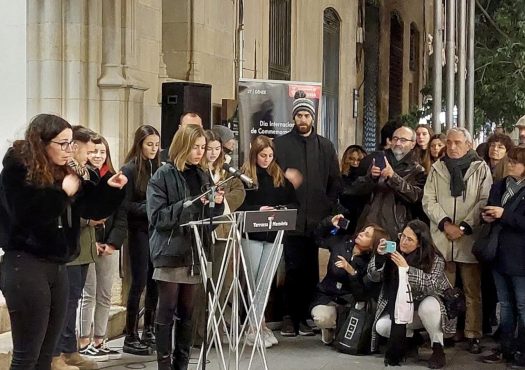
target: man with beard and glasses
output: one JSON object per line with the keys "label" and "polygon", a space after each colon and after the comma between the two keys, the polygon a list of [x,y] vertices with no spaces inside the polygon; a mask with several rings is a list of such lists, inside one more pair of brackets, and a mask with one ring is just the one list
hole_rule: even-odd
{"label": "man with beard and glasses", "polygon": [[[423,208],[430,220],[430,228],[436,247],[444,257],[446,262],[445,272],[452,285],[456,285],[456,276],[460,274],[466,299],[466,311],[464,335],[469,341],[469,352],[476,354],[482,352],[479,340],[482,335],[481,274],[480,267],[476,258],[472,253],[472,246],[477,237],[477,231],[481,222],[480,217],[482,211],[487,202],[491,186],[493,182],[491,171],[486,162],[477,156],[476,152],[472,148],[472,136],[465,128],[452,128],[447,131],[446,154],[431,167],[424,189]],[[462,333],[457,333],[458,339]]]}
{"label": "man with beard and glasses", "polygon": [[358,223],[358,229],[367,224],[375,223],[381,226],[391,235],[397,235],[408,221],[412,220],[415,213],[421,201],[426,177],[424,169],[418,162],[418,158],[413,149],[416,142],[416,133],[409,127],[403,126],[395,130],[391,142],[391,148],[384,151],[375,152],[364,158],[360,165],[367,169],[367,174],[358,178],[354,183],[351,190],[355,193],[372,196],[362,213]]}

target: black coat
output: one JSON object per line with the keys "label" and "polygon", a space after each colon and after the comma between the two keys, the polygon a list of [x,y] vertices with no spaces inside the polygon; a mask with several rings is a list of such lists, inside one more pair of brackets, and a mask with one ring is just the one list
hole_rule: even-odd
{"label": "black coat", "polygon": [[23,251],[44,259],[58,263],[66,263],[75,259],[79,253],[80,218],[91,219],[101,219],[110,215],[121,203],[125,192],[107,185],[107,181],[100,181],[96,183],[89,181],[83,181],[79,192],[71,199],[62,189],[61,184],[44,187],[39,187],[27,182],[26,177],[27,169],[10,148],[4,158],[1,178],[6,200],[6,210],[9,215],[9,219],[7,245],[2,249]]}
{"label": "black coat", "polygon": [[331,213],[337,203],[338,197],[342,189],[342,184],[337,155],[333,144],[327,139],[315,133],[315,127],[308,137],[301,136],[295,127],[288,133],[274,139],[276,159],[281,168],[285,171],[290,168],[299,170],[303,176],[303,183],[295,190],[299,205],[296,231],[289,234],[312,235],[319,222]]}
{"label": "black coat", "polygon": [[[369,288],[374,284],[369,281],[367,277],[367,267],[371,257],[371,253],[366,253],[353,256],[353,251],[355,247],[354,239],[350,235],[340,234],[341,230],[335,236],[330,233],[333,228],[331,221],[331,217],[322,221],[316,232],[316,236],[317,242],[320,247],[328,249],[330,252],[326,275],[322,281],[318,284],[316,294],[311,307],[318,305],[325,305],[333,301],[337,303],[346,303],[347,298],[345,296],[351,295],[355,300],[360,301],[365,300],[370,297]],[[344,257],[349,263],[356,270],[357,274],[353,276],[348,274],[346,270],[336,267],[334,263],[339,260],[338,256]]]}
{"label": "black coat", "polygon": [[[503,226],[499,236],[498,249],[496,259],[493,264],[493,268],[503,274],[514,276],[525,276],[525,198],[522,192],[520,201],[514,212],[504,211],[500,220],[494,222],[498,222]],[[487,205],[497,206],[501,207],[501,201],[506,188],[506,178],[493,184],[491,188]],[[505,206],[508,207],[516,200],[517,193],[507,201]]]}
{"label": "black coat", "polygon": [[[291,183],[285,179],[285,185],[278,187],[274,187],[273,180],[266,170],[257,166],[257,172],[258,188],[253,190],[247,189],[245,199],[239,210],[242,211],[258,211],[263,206],[284,206],[289,209],[296,209],[298,205],[294,189]],[[275,239],[277,232],[261,232],[259,233],[250,233],[249,238],[253,240],[273,242]]]}
{"label": "black coat", "polygon": [[[128,183],[126,187],[126,196],[123,203],[124,209],[127,214],[128,229],[139,230],[144,232],[148,232],[148,220],[146,208],[146,193],[140,190],[136,181],[138,168],[135,160],[131,160],[122,166],[121,170],[128,179]],[[157,168],[153,161],[145,161],[150,178],[154,174]]]}
{"label": "black coat", "polygon": [[[353,183],[352,187],[355,194],[370,195],[369,202],[363,211],[358,223],[357,229],[374,222],[387,230],[391,238],[395,238],[409,220],[413,219],[417,208],[421,203],[426,177],[424,169],[418,162],[415,152],[411,151],[398,162],[389,148],[384,153],[394,171],[394,175],[385,181],[379,178],[372,178],[370,173],[360,177]],[[373,153],[363,159],[359,166],[369,169],[376,153]]]}
{"label": "black coat", "polygon": [[[150,224],[150,255],[154,267],[185,267],[194,266],[198,271],[199,261],[193,237],[193,230],[183,224],[209,216],[209,207],[203,207],[199,199],[191,206],[184,208],[184,202],[193,198],[190,193],[189,187],[183,175],[170,161],[159,168],[150,180],[146,191],[147,207],[147,213]],[[213,183],[209,172],[198,168],[198,175],[201,186]],[[214,217],[224,214],[224,204],[216,204],[212,214]],[[205,227],[205,237],[211,232]]]}

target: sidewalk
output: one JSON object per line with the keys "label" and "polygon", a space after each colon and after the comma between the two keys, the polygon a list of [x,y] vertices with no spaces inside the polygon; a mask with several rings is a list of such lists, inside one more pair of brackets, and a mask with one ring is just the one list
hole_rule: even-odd
{"label": "sidewalk", "polygon": [[[382,355],[364,356],[352,356],[339,353],[332,348],[322,344],[319,335],[312,337],[283,338],[275,332],[280,344],[267,350],[268,368],[278,370],[362,370],[385,369]],[[493,365],[481,363],[478,359],[480,355],[471,355],[466,350],[466,343],[461,343],[452,348],[446,349],[447,361],[446,369],[479,370],[502,370],[506,368],[505,364]],[[138,369],[157,370],[156,356],[141,357],[124,354],[121,360],[99,363],[100,368],[120,370]],[[404,369],[426,369],[426,360],[431,354],[431,349],[425,348],[419,351],[420,360],[409,358],[403,366]],[[212,350],[207,369],[212,370],[219,370],[214,350]],[[193,370],[197,368],[198,351],[193,351],[189,369]],[[263,369],[261,360],[257,356],[251,369]],[[495,346],[491,339],[487,339],[481,342],[487,350]],[[123,338],[110,342],[110,346],[121,349]],[[248,366],[246,350],[239,368],[243,370]],[[234,369],[233,363],[229,368]],[[251,351],[251,346],[246,348]]]}

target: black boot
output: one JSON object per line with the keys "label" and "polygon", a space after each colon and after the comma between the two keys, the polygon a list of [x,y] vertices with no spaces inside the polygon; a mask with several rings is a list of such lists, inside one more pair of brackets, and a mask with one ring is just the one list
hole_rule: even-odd
{"label": "black boot", "polygon": [[192,339],[192,322],[190,318],[185,320],[178,320],[176,324],[175,335],[175,349],[173,353],[173,370],[187,370],[189,362]]}
{"label": "black boot", "polygon": [[433,343],[432,347],[433,351],[432,355],[431,356],[428,361],[428,367],[431,369],[440,369],[444,367],[446,363],[446,359],[443,347],[440,343]]}
{"label": "black boot", "polygon": [[173,324],[165,324],[155,323],[155,330],[157,338],[157,354],[158,370],[172,370],[172,361],[171,357],[172,349],[172,334]]}
{"label": "black boot", "polygon": [[154,324],[155,312],[153,311],[147,310],[144,314],[144,328],[142,334],[141,341],[145,344],[153,348],[154,350],[156,341],[155,339],[154,328]]}
{"label": "black boot", "polygon": [[136,355],[143,355],[147,356],[152,354],[152,349],[147,345],[141,342],[139,338],[137,329],[138,323],[138,318],[136,314],[128,313],[126,320],[126,336],[124,341],[123,350],[124,353],[128,353]]}

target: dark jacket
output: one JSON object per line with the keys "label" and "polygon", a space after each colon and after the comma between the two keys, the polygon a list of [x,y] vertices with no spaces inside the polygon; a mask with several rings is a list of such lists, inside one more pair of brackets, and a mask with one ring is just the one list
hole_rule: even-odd
{"label": "dark jacket", "polygon": [[[209,217],[209,207],[203,207],[202,203],[198,200],[188,207],[184,209],[184,202],[188,200],[193,199],[183,175],[170,161],[159,168],[150,180],[146,191],[147,207],[147,213],[150,224],[150,256],[154,267],[176,267],[199,266],[199,260],[193,236],[193,230],[187,226],[180,226],[188,222]],[[212,179],[208,172],[198,168],[198,174],[201,185],[212,184]],[[216,204],[213,210],[213,216],[223,215],[224,205]],[[204,233],[209,236],[209,229],[204,227]]]}
{"label": "dark jacket", "polygon": [[[394,171],[394,175],[385,181],[381,178],[372,178],[369,170],[367,175],[358,178],[353,185],[354,191],[359,194],[370,194],[371,198],[364,210],[358,223],[357,230],[369,223],[375,223],[386,229],[391,238],[395,238],[407,222],[413,219],[417,203],[421,203],[426,177],[424,169],[417,161],[414,151],[410,152],[398,162],[390,148],[384,152],[386,157]],[[370,162],[371,155],[363,159],[363,166]]]}
{"label": "dark jacket", "polygon": [[355,194],[353,184],[361,176],[366,175],[366,170],[362,171],[361,168],[351,168],[351,169],[348,175],[342,175],[342,180],[344,188],[343,192],[339,195],[339,203],[346,211],[342,212],[349,221],[350,223],[348,228],[344,233],[351,235],[355,232],[358,220],[362,212],[369,200],[370,195]]}
{"label": "dark jacket", "polygon": [[[136,181],[138,168],[135,160],[131,160],[122,166],[121,170],[128,179],[128,183],[126,187],[126,196],[123,203],[124,209],[127,214],[128,229],[139,230],[144,232],[148,232],[148,220],[146,208],[146,193],[139,190]],[[147,161],[145,162],[148,167],[150,177],[154,174],[157,169],[153,161]]]}
{"label": "dark jacket", "polygon": [[312,235],[319,222],[331,213],[337,202],[338,196],[342,189],[342,185],[337,155],[333,144],[327,139],[317,134],[314,127],[312,132],[308,137],[301,136],[295,127],[288,133],[274,139],[276,159],[283,171],[291,168],[299,170],[303,176],[303,182],[296,190],[296,195],[299,202],[298,214],[296,231],[289,234]]}
{"label": "dark jacket", "polygon": [[[294,189],[291,183],[285,179],[285,185],[278,187],[274,187],[273,180],[266,170],[257,166],[257,172],[258,188],[254,190],[247,190],[245,199],[239,210],[244,211],[258,211],[263,206],[284,206],[289,209],[296,209],[298,205]],[[275,240],[277,232],[261,232],[259,233],[250,233],[249,238],[253,240],[272,242]]]}
{"label": "dark jacket", "polygon": [[79,253],[79,242],[80,218],[91,219],[99,219],[107,217],[118,207],[124,196],[124,191],[108,186],[106,180],[95,183],[83,180],[81,188],[77,194],[71,198],[62,190],[61,184],[44,187],[38,187],[26,181],[27,169],[10,148],[3,160],[2,183],[5,193],[10,221],[8,227],[8,242],[4,250],[19,250],[56,263],[66,263],[75,259]]}
{"label": "dark jacket", "polygon": [[[500,220],[495,221],[495,223],[500,223],[502,227],[499,237],[498,244],[498,250],[496,255],[496,259],[493,264],[493,268],[503,274],[514,276],[525,276],[525,192],[520,194],[516,194],[508,200],[503,208],[508,207],[516,200],[517,196],[522,197],[514,212],[504,211]],[[506,178],[493,184],[491,188],[487,205],[501,207],[501,201],[506,189]]]}
{"label": "dark jacket", "polygon": [[[352,295],[353,298],[358,301],[366,300],[369,296],[367,291],[367,287],[370,283],[367,278],[367,267],[371,257],[371,253],[366,253],[353,256],[353,251],[355,247],[354,239],[349,235],[342,234],[340,230],[337,235],[332,235],[333,226],[330,217],[321,222],[316,231],[316,239],[319,246],[330,250],[330,255],[327,267],[327,272],[324,278],[317,286],[317,291],[311,307],[321,305],[325,305],[333,301],[337,303],[345,303],[345,296]],[[357,274],[353,276],[343,269],[335,266],[335,262],[339,261],[338,255],[344,257],[349,263],[356,270]]]}

